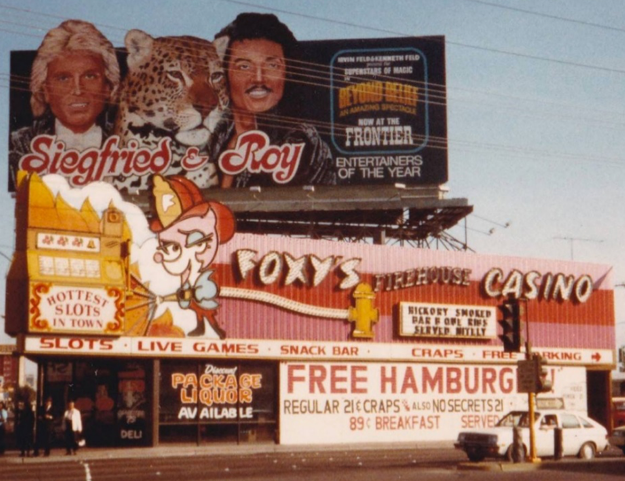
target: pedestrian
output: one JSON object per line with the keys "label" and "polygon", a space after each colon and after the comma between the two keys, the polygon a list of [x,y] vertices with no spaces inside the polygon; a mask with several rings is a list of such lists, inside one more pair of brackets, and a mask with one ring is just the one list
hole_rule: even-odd
{"label": "pedestrian", "polygon": [[54,416],[52,398],[48,397],[45,401],[44,405],[39,408],[37,419],[37,433],[34,456],[38,456],[40,448],[42,448],[44,452],[44,456],[49,456],[54,435]]}
{"label": "pedestrian", "polygon": [[76,408],[73,400],[69,400],[67,408],[64,414],[63,421],[63,428],[65,433],[66,455],[75,454],[77,453],[79,445],[78,443],[82,434],[82,420],[80,411]]}
{"label": "pedestrian", "polygon": [[34,422],[35,420],[33,411],[29,403],[19,400],[15,414],[15,429],[17,445],[20,452],[20,457],[29,457],[33,442]]}
{"label": "pedestrian", "polygon": [[0,455],[4,455],[6,447],[5,434],[6,436],[6,427],[8,420],[8,413],[4,403],[0,401]]}

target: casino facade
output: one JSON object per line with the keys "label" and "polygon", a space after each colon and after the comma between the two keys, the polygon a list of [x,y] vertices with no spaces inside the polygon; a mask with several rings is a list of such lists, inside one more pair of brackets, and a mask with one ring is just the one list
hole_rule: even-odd
{"label": "casino facade", "polygon": [[472,253],[240,233],[219,246],[210,269],[218,290],[214,320],[223,334],[206,325],[204,335],[189,336],[197,322],[195,313],[184,305],[180,281],[154,260],[160,244],[147,227],[146,215],[132,203],[120,200],[112,186],[97,184],[80,191],[33,174],[21,177],[16,199],[16,251],[7,282],[7,332],[17,337],[19,353],[38,364],[40,399],[51,395],[59,410],[72,398],[82,412],[88,444],[95,446],[157,445],[169,443],[258,442],[301,444],[392,442],[454,439],[460,429],[488,427],[509,410],[527,407],[527,395],[517,392],[517,364],[526,354],[505,351],[502,346],[499,304],[511,297],[522,299],[524,334],[532,349],[546,359],[553,390],[537,395],[541,404],[583,411],[608,425],[610,373],[615,364],[614,304],[611,266],[575,262],[486,255]]}

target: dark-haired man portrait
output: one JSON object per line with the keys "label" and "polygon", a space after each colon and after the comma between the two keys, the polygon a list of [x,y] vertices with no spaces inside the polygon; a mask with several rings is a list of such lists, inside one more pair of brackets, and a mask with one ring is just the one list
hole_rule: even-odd
{"label": "dark-haired man portrait", "polygon": [[[211,154],[215,159],[220,158],[221,176],[220,184],[222,188],[270,185],[282,183],[295,185],[318,184],[332,185],[337,183],[330,150],[320,137],[315,127],[297,118],[299,101],[294,71],[301,69],[296,60],[297,41],[291,31],[274,14],[243,13],[216,35],[215,44],[223,56],[228,82],[231,101],[230,114],[217,126],[210,149]],[[271,148],[267,144],[283,147],[278,155],[285,161],[277,167],[268,157],[263,157]],[[243,152],[256,147],[256,163],[249,157],[244,157]],[[248,146],[242,145],[243,139],[249,139]],[[287,165],[288,161],[297,162],[296,166]],[[251,132],[263,133],[252,137]]]}

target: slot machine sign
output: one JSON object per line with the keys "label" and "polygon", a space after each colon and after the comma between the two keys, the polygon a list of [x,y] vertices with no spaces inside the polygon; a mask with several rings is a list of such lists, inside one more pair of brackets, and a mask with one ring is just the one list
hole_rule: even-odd
{"label": "slot machine sign", "polygon": [[98,335],[121,335],[124,331],[128,276],[128,261],[132,236],[122,213],[109,202],[99,215],[91,205],[97,201],[97,193],[79,209],[70,207],[62,198],[58,196],[36,175],[22,177],[20,195],[17,201],[17,209],[26,221],[17,227],[17,244],[24,247],[16,250],[7,281],[7,297],[11,298],[14,308],[7,313],[7,325],[16,332],[25,331],[32,333]]}

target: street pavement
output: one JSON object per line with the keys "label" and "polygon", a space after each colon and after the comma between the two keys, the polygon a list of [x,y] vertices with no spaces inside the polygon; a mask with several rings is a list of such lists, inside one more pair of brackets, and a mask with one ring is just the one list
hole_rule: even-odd
{"label": "street pavement", "polygon": [[[50,457],[20,457],[18,451],[8,451],[4,456],[0,456],[0,480],[9,473],[16,476],[23,471],[23,476],[15,479],[32,480],[48,473],[48,481],[57,479],[53,474],[62,465],[67,466],[67,473],[76,468],[82,476],[58,479],[110,479],[104,475],[105,470],[116,466],[118,475],[121,467],[137,473],[132,480],[155,479],[148,477],[147,467],[157,461],[157,472],[170,475],[159,479],[181,479],[172,477],[174,472],[183,476],[185,468],[191,472],[196,464],[210,465],[213,474],[222,468],[229,473],[229,479],[248,479],[233,477],[237,470],[247,472],[246,462],[252,463],[254,459],[265,463],[265,474],[273,474],[276,480],[284,472],[288,472],[298,459],[300,465],[307,464],[309,480],[312,473],[324,469],[328,459],[348,470],[366,465],[373,475],[376,469],[391,469],[412,467],[411,472],[423,472],[430,470],[428,479],[435,479],[435,473],[463,472],[466,479],[486,479],[490,476],[501,476],[505,479],[548,479],[552,481],[559,479],[574,480],[581,476],[585,479],[592,477],[596,481],[605,476],[622,476],[625,472],[625,457],[619,450],[613,449],[599,455],[597,459],[588,461],[570,458],[557,461],[546,459],[539,463],[522,463],[516,464],[495,460],[478,463],[469,462],[463,452],[453,449],[452,442],[423,442],[423,443],[306,445],[288,446],[265,443],[190,445],[170,445],[142,448],[82,448],[76,456],[66,456],[63,448],[54,448]],[[404,479],[406,472],[402,471],[397,479]],[[111,479],[131,479],[122,477],[115,478],[115,474],[110,474]],[[83,476],[84,469],[91,469],[87,476]],[[200,476],[198,479],[221,479]],[[315,457],[319,464],[314,468]],[[197,479],[189,475],[185,479]],[[249,467],[250,471],[255,472],[255,468]],[[352,477],[351,481],[362,478]],[[269,477],[259,479],[273,479]]]}
{"label": "street pavement", "polygon": [[[416,455],[420,451],[445,451],[456,454],[464,470],[493,470],[536,469],[546,463],[562,464],[572,461],[578,464],[584,462],[575,458],[567,458],[557,461],[546,459],[539,463],[522,463],[516,464],[501,460],[484,461],[479,463],[469,462],[463,452],[455,450],[451,441],[431,441],[415,443],[384,443],[301,445],[282,445],[271,443],[248,443],[236,444],[230,443],[201,445],[167,444],[154,447],[115,447],[81,448],[76,456],[66,455],[63,447],[53,448],[50,457],[41,456],[20,457],[18,450],[8,450],[5,455],[0,455],[0,463],[38,463],[52,461],[75,461],[77,457],[83,460],[179,457],[192,456],[237,456],[250,454],[324,452],[353,451],[391,451],[414,450]],[[617,448],[612,448],[596,456],[600,458],[621,458],[625,467],[625,457]],[[594,459],[586,462],[593,463]]]}

